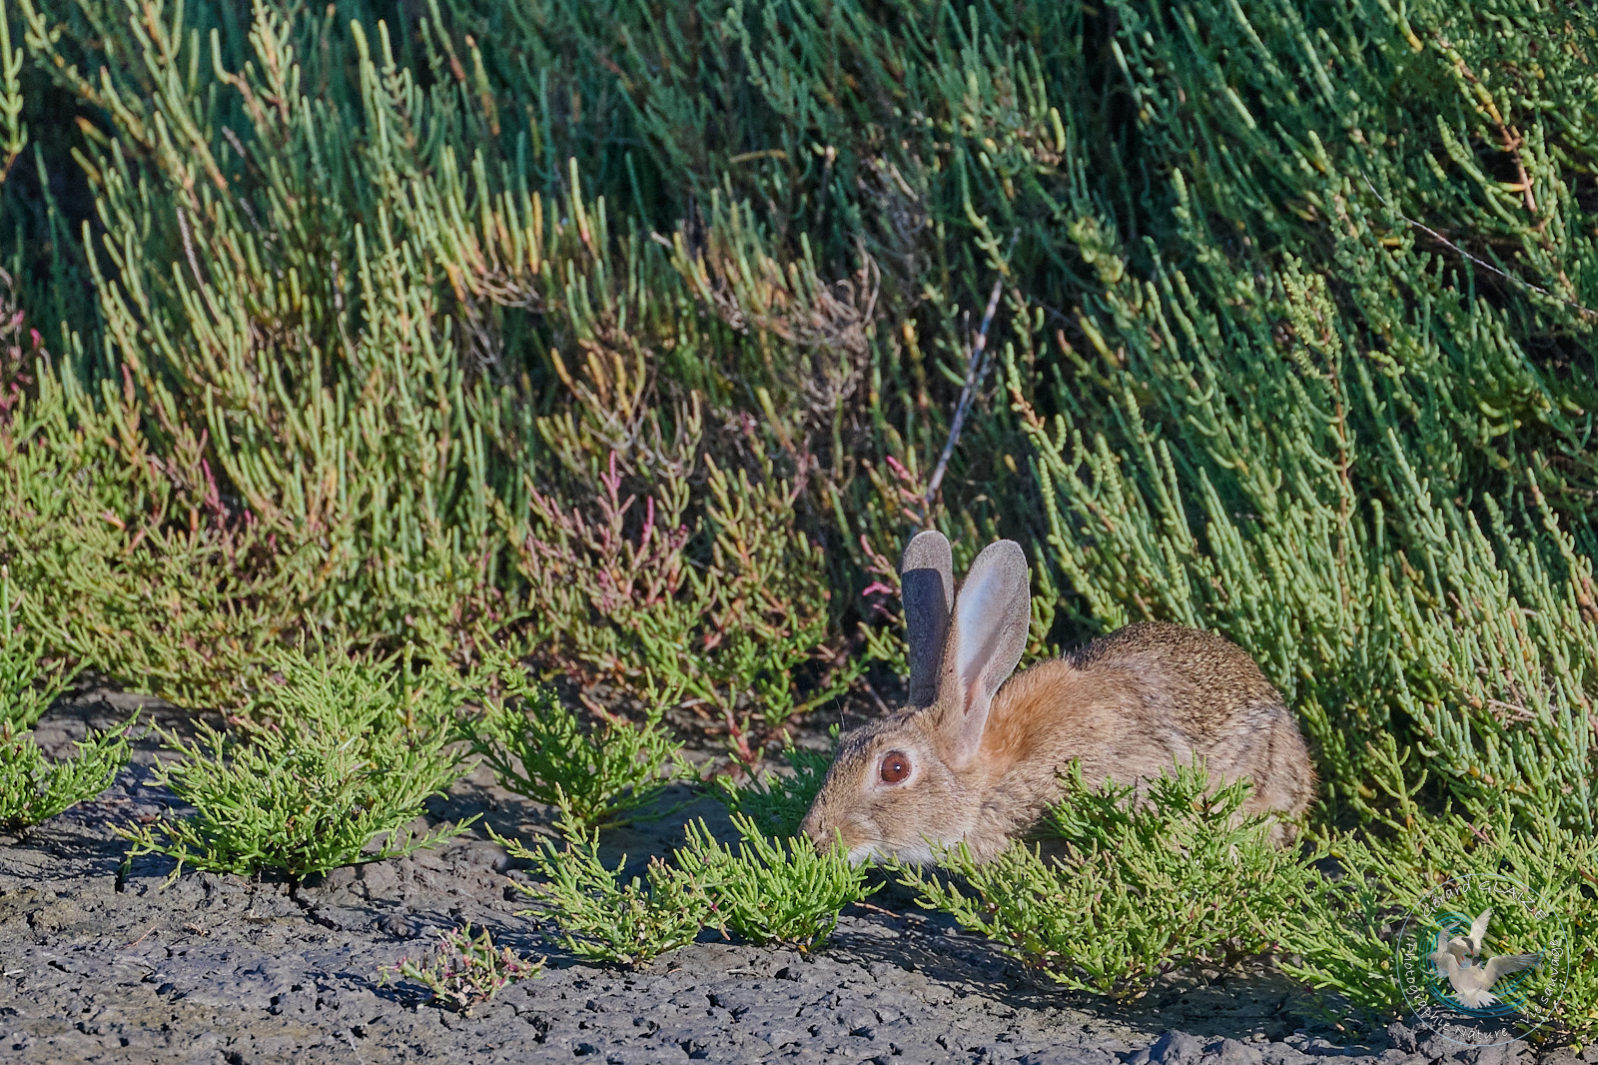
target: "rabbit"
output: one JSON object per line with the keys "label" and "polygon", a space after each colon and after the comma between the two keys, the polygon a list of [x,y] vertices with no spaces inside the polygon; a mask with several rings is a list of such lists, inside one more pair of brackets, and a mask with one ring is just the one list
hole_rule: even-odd
{"label": "rabbit", "polygon": [[956,598],[949,542],[938,532],[921,532],[906,547],[901,568],[910,664],[907,708],[847,733],[800,828],[821,849],[840,838],[852,863],[893,857],[914,863],[934,864],[933,845],[965,844],[976,862],[990,861],[1014,838],[1032,827],[1064,793],[1058,774],[1075,758],[1089,787],[1111,778],[1126,785],[1156,777],[1173,764],[1201,759],[1213,778],[1251,777],[1253,789],[1243,811],[1276,814],[1272,834],[1278,845],[1292,841],[1291,821],[1308,809],[1316,781],[1304,738],[1280,695],[1245,651],[1220,635],[1169,623],[1135,623],[1011,678],[1026,645],[1030,616],[1029,570],[1023,550],[1014,541],[998,540],[978,554]]}

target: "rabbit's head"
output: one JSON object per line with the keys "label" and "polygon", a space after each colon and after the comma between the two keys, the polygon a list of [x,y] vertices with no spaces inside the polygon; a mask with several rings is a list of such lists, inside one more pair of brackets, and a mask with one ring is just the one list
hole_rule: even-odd
{"label": "rabbit's head", "polygon": [[840,839],[852,861],[893,856],[924,863],[934,860],[931,845],[970,842],[981,821],[985,784],[990,778],[997,740],[984,736],[995,694],[1016,668],[1026,643],[1030,616],[1029,575],[1023,551],[1014,541],[995,541],[977,556],[956,598],[949,542],[938,532],[922,532],[907,545],[901,568],[910,665],[907,708],[847,734],[801,829],[822,848]]}

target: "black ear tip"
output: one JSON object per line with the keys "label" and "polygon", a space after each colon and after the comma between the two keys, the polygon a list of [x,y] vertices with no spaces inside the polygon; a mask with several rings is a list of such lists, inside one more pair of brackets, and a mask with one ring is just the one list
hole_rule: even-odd
{"label": "black ear tip", "polygon": [[901,575],[902,595],[908,601],[933,607],[941,605],[946,614],[950,604],[945,600],[946,589],[942,570],[924,566],[907,570]]}

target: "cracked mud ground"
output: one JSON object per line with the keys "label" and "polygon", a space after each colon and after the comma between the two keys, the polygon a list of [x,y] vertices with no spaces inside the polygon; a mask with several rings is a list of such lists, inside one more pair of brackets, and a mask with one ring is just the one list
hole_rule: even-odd
{"label": "cracked mud ground", "polygon": [[[558,953],[534,919],[514,915],[526,902],[508,886],[506,856],[480,831],[433,851],[335,872],[291,895],[279,884],[192,872],[165,887],[170,860],[146,856],[118,876],[126,849],[111,827],[162,812],[172,797],[149,781],[154,742],[147,737],[108,793],[18,837],[0,839],[0,1062],[476,1062],[731,1062],[1190,1063],[1286,1065],[1347,1060],[1388,1064],[1433,1061],[1598,1062],[1598,1053],[1527,1046],[1468,1050],[1400,1025],[1351,1039],[1312,1020],[1291,984],[1265,973],[1214,978],[1196,986],[1161,988],[1133,1008],[1109,1006],[1041,984],[984,945],[889,892],[845,913],[833,941],[815,956],[706,939],[632,972],[583,965]],[[429,1005],[414,984],[379,986],[378,968],[424,951],[440,931],[467,921],[493,929],[497,941],[550,961],[542,978],[518,983],[464,1017]],[[526,832],[544,813],[501,791],[479,770],[430,810],[434,818],[455,818],[478,812],[499,832]],[[53,711],[38,729],[45,750],[58,755],[89,725],[117,721],[137,700],[101,692]],[[612,835],[614,849],[644,857],[678,840],[683,816],[725,825],[711,801],[660,824],[645,824]],[[155,708],[157,722],[179,728],[184,716]]]}

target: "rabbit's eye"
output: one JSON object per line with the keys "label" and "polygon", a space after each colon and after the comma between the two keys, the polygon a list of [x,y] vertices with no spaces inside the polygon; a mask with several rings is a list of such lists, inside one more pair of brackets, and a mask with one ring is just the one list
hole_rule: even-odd
{"label": "rabbit's eye", "polygon": [[910,758],[901,751],[891,751],[883,756],[880,767],[880,777],[883,782],[891,784],[902,782],[910,773]]}

